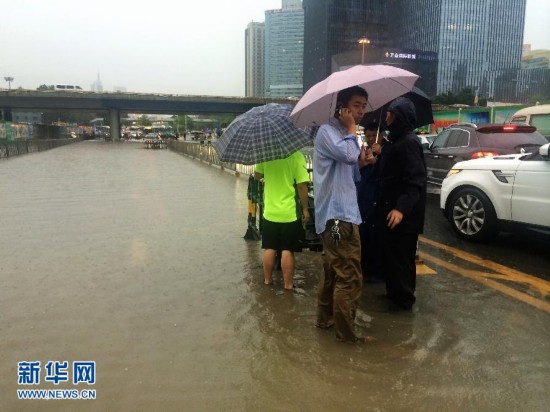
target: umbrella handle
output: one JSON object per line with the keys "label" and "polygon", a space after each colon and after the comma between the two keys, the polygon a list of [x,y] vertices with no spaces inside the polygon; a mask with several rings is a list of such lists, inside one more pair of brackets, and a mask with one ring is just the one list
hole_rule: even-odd
{"label": "umbrella handle", "polygon": [[382,115],[382,111],[381,109],[380,113],[378,125],[378,129],[377,130],[375,143],[379,143],[379,139],[380,129]]}

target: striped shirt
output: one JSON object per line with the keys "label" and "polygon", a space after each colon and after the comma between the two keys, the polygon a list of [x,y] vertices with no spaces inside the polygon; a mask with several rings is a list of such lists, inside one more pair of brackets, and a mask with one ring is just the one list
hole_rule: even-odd
{"label": "striped shirt", "polygon": [[324,231],[328,220],[337,219],[359,225],[361,221],[360,212],[358,207],[356,187],[355,182],[360,181],[360,174],[358,164],[358,160],[360,153],[360,148],[355,135],[347,135],[347,129],[335,118],[330,118],[329,123],[321,126],[316,135],[314,142],[313,169],[315,215],[316,232],[320,234]]}

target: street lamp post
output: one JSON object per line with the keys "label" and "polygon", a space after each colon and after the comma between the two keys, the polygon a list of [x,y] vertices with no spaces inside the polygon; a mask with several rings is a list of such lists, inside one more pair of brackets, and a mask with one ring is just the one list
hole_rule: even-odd
{"label": "street lamp post", "polygon": [[8,77],[4,77],[4,79],[7,83],[8,81],[8,89],[10,92],[11,88],[11,82],[15,81],[14,80],[14,78],[10,76],[6,76]]}
{"label": "street lamp post", "polygon": [[361,62],[362,66],[364,64],[365,46],[366,44],[370,44],[370,40],[366,39],[368,38],[362,37],[364,38],[359,39],[358,43],[362,45],[362,58]]}

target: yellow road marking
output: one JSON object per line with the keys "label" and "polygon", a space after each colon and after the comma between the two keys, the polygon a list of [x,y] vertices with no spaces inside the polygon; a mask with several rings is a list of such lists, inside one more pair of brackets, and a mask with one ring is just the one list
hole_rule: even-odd
{"label": "yellow road marking", "polygon": [[495,275],[485,275],[488,277],[492,277],[513,282],[526,284],[540,291],[543,297],[547,296],[550,292],[550,282],[544,280],[524,273],[489,260],[481,258],[453,247],[448,246],[421,236],[419,237],[419,241],[450,253],[455,256],[461,259],[492,270],[498,273]]}
{"label": "yellow road marking", "polygon": [[421,258],[429,261],[448,270],[466,277],[483,284],[491,287],[507,295],[517,299],[523,302],[550,313],[550,303],[533,297],[510,287],[488,278],[490,275],[484,272],[470,269],[465,269],[457,265],[432,256],[422,252],[420,254]]}
{"label": "yellow road marking", "polygon": [[418,261],[417,259],[416,264],[416,275],[437,275],[436,271],[427,266],[423,261]]}

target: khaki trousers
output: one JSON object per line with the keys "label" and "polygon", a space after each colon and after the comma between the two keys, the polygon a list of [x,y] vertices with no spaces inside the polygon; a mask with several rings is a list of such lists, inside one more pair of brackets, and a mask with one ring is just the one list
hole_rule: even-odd
{"label": "khaki trousers", "polygon": [[362,287],[362,278],[360,258],[361,254],[361,246],[358,225],[340,221],[339,225],[341,238],[337,246],[331,240],[331,229],[333,222],[329,221],[326,230],[321,234],[324,254],[323,258],[324,270],[321,276],[319,285],[317,315],[317,326],[324,328],[334,325],[337,340],[352,342],[357,340],[354,330],[354,321]]}

